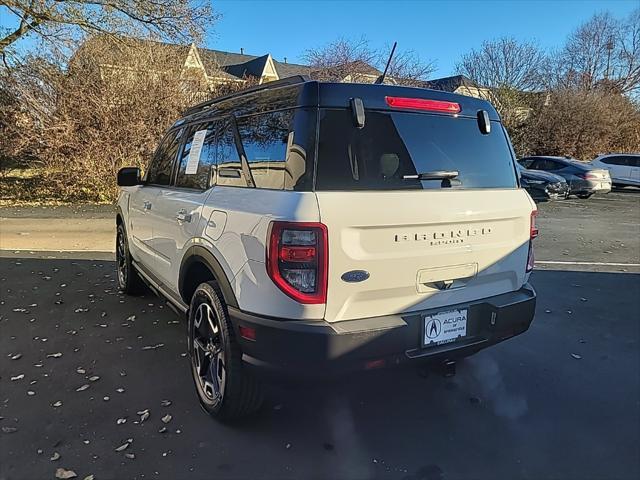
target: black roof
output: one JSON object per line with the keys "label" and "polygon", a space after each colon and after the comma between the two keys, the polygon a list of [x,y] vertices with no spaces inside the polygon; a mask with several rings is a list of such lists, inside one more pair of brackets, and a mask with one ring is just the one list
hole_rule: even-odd
{"label": "black roof", "polygon": [[449,92],[453,92],[462,86],[469,87],[479,87],[474,81],[463,75],[457,75],[425,81],[425,88],[430,88],[436,90],[440,90]]}
{"label": "black roof", "polygon": [[[391,110],[384,97],[393,96],[456,102],[460,107],[460,116],[475,117],[479,109],[487,111],[491,120],[499,120],[498,114],[490,103],[481,99],[430,89],[383,84],[335,83],[311,80],[303,76],[296,76],[256,86],[205,102],[189,109],[184,113],[185,117],[196,115],[211,116],[216,114],[233,113],[241,115],[293,106],[302,107],[348,108],[352,98],[360,98],[367,109]],[[270,108],[270,102],[275,102],[276,97],[280,103]]]}

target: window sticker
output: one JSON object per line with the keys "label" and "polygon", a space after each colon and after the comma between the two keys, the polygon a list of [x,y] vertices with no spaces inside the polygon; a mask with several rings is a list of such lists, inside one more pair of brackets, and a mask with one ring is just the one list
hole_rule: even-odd
{"label": "window sticker", "polygon": [[196,131],[193,138],[185,171],[185,175],[193,175],[197,173],[201,153],[203,145],[207,133],[207,129],[203,130]]}

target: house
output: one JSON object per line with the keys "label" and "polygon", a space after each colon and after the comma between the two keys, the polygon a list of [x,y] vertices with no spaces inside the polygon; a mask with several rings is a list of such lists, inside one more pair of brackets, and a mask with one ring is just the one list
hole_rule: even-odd
{"label": "house", "polygon": [[[335,65],[322,68],[316,68],[306,65],[277,60],[269,53],[258,56],[245,54],[243,49],[238,53],[202,48],[195,45],[181,45],[127,38],[109,44],[108,48],[99,48],[101,75],[124,71],[140,73],[134,65],[136,60],[128,57],[120,46],[132,45],[144,49],[144,55],[154,56],[160,60],[154,63],[167,66],[167,70],[174,70],[186,84],[192,82],[200,97],[205,98],[209,93],[218,92],[220,86],[234,84],[239,87],[248,83],[260,84],[296,75],[304,75],[320,80],[336,80],[348,82],[373,83],[383,72],[363,61],[356,61],[341,65]],[[462,74],[425,81],[414,81],[410,83],[418,86],[486,99],[490,97],[490,90],[480,86]],[[105,39],[99,36],[88,41],[78,51],[85,49],[92,44],[98,44]],[[396,80],[388,76],[387,82],[396,84]]]}

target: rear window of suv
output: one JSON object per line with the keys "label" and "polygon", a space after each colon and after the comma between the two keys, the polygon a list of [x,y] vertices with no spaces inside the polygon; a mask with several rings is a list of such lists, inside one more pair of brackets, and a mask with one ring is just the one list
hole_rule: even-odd
{"label": "rear window of suv", "polygon": [[500,123],[493,120],[491,132],[486,134],[481,133],[476,118],[403,112],[366,111],[365,126],[359,129],[354,126],[351,111],[344,109],[321,109],[316,179],[316,190],[372,190],[437,189],[442,188],[443,180],[425,180],[407,179],[403,177],[434,171],[457,171],[460,175],[451,181],[451,188],[517,188],[517,181],[507,139]]}

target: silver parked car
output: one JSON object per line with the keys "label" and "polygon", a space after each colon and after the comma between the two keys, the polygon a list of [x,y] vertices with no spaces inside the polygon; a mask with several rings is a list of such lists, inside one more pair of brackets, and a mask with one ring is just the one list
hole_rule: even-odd
{"label": "silver parked car", "polygon": [[545,156],[531,156],[523,158],[518,161],[525,169],[546,171],[563,177],[569,185],[569,195],[575,195],[581,198],[588,198],[595,193],[610,193],[612,184],[608,170],[595,168],[589,164],[567,157]]}

